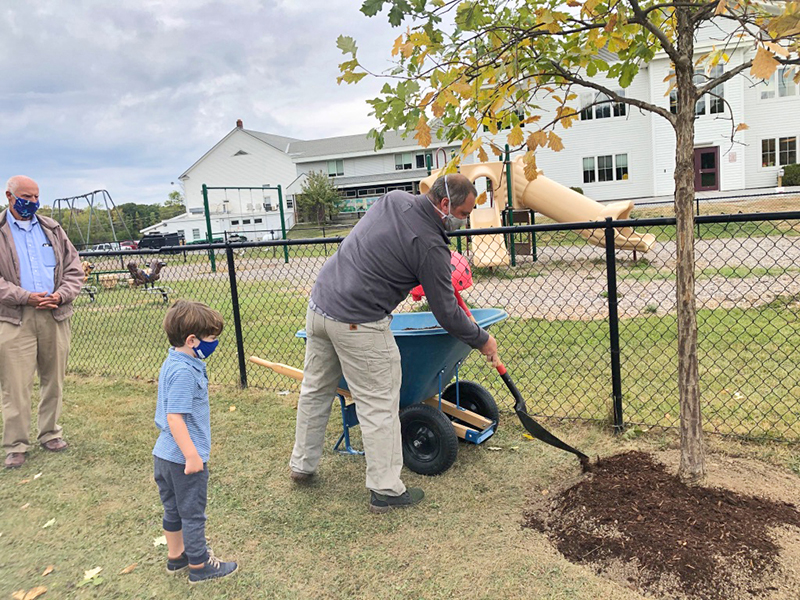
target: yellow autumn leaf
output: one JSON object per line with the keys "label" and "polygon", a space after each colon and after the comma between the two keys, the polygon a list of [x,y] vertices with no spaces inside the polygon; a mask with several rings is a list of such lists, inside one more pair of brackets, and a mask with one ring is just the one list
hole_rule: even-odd
{"label": "yellow autumn leaf", "polygon": [[727,0],[718,0],[718,3],[715,12],[715,16],[722,14],[726,11],[727,5]]}
{"label": "yellow autumn leaf", "polygon": [[53,572],[55,568],[54,565],[48,565],[42,574],[42,576],[45,576]]}
{"label": "yellow autumn leaf", "polygon": [[482,147],[478,149],[478,158],[479,162],[486,163],[484,162],[489,162],[489,158],[486,152],[483,147]]}
{"label": "yellow autumn leaf", "polygon": [[771,42],[766,42],[766,46],[776,54],[781,56],[785,58],[789,58],[790,54],[788,49],[775,43]]}
{"label": "yellow autumn leaf", "polygon": [[484,204],[487,200],[487,196],[486,191],[484,191],[480,193],[476,199],[476,206],[479,206]]}
{"label": "yellow autumn leaf", "polygon": [[536,160],[535,156],[533,152],[530,151],[525,154],[523,158],[524,168],[524,174],[527,180],[531,181],[535,180],[538,176],[538,170],[536,164]]}
{"label": "yellow autumn leaf", "polygon": [[84,576],[84,580],[89,580],[97,576],[103,569],[102,567],[95,567],[95,568],[85,571]]}
{"label": "yellow autumn leaf", "polygon": [[744,123],[739,123],[737,126],[735,131],[741,131],[749,129],[749,126]]}
{"label": "yellow autumn leaf", "polygon": [[130,565],[121,570],[119,574],[128,574],[134,571],[134,570],[137,566],[138,563],[134,563]]}
{"label": "yellow autumn leaf", "polygon": [[12,600],[24,600],[26,592],[27,591],[23,589],[15,591],[12,595]]}
{"label": "yellow autumn leaf", "polygon": [[750,72],[751,76],[766,80],[770,78],[777,69],[779,65],[779,63],[769,51],[765,47],[761,46],[757,51],[756,56],[753,61]]}
{"label": "yellow autumn leaf", "polygon": [[26,503],[20,507],[20,510],[25,510],[30,507],[30,503]]}
{"label": "yellow autumn leaf", "polygon": [[528,150],[532,151],[541,146],[545,146],[547,143],[547,135],[543,130],[539,130],[529,134],[527,141],[527,146]]}
{"label": "yellow autumn leaf", "polygon": [[391,56],[396,56],[400,52],[400,48],[403,42],[403,35],[399,35],[394,42],[393,48],[391,52]]}
{"label": "yellow autumn leaf", "polygon": [[233,412],[236,411],[236,407],[235,405],[231,405],[230,407],[229,405],[229,412]]}
{"label": "yellow autumn leaf", "polygon": [[490,149],[493,153],[494,154],[499,157],[502,157],[503,153],[503,150],[491,142],[490,145],[489,143]]}
{"label": "yellow autumn leaf", "polygon": [[478,127],[478,122],[476,118],[472,116],[471,116],[466,119],[465,124],[469,129],[473,131],[477,131]]}
{"label": "yellow autumn leaf", "polygon": [[561,139],[558,135],[551,131],[548,135],[548,147],[552,150],[556,152],[562,151],[564,147]]}
{"label": "yellow autumn leaf", "polygon": [[421,115],[415,128],[416,131],[415,138],[420,146],[427,147],[431,144],[431,131],[423,114]]}
{"label": "yellow autumn leaf", "polygon": [[28,591],[25,595],[23,600],[34,600],[47,592],[47,587],[43,586],[38,586]]}
{"label": "yellow autumn leaf", "polygon": [[508,141],[509,145],[513,146],[517,146],[521,145],[524,140],[524,134],[520,126],[516,125],[511,131],[508,136]]}
{"label": "yellow autumn leaf", "polygon": [[51,527],[54,523],[55,525],[56,519],[54,518],[52,519],[51,519],[42,526],[42,528],[46,528]]}
{"label": "yellow autumn leaf", "polygon": [[166,538],[163,534],[162,536],[153,539],[153,544],[155,547],[168,544],[167,543]]}

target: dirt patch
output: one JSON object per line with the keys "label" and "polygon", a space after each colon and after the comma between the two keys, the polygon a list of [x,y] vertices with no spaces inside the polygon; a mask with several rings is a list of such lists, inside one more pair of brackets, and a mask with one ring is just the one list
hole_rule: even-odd
{"label": "dirt patch", "polygon": [[[525,516],[524,526],[545,534],[562,554],[573,563],[590,565],[600,573],[642,593],[659,598],[687,598],[705,600],[730,600],[748,598],[797,598],[800,582],[794,569],[800,531],[800,513],[795,506],[784,501],[749,495],[722,488],[685,486],[667,467],[642,452],[629,452],[601,460],[593,467],[592,472],[558,493],[540,493]],[[770,485],[761,472],[751,472],[751,476],[764,487]]]}

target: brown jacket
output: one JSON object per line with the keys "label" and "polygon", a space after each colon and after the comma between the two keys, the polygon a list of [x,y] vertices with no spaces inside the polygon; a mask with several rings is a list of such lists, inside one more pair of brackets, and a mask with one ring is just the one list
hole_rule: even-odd
{"label": "brown jacket", "polygon": [[[54,220],[48,217],[36,215],[46,237],[52,245],[56,259],[54,274],[54,291],[59,293],[62,303],[52,311],[54,319],[60,321],[69,317],[73,312],[72,302],[80,292],[84,277],[77,251],[66,235],[62,227]],[[6,217],[8,209],[0,211],[0,320],[17,325],[22,324],[22,309],[27,303],[30,293],[20,286],[20,278],[19,259],[13,237]]]}

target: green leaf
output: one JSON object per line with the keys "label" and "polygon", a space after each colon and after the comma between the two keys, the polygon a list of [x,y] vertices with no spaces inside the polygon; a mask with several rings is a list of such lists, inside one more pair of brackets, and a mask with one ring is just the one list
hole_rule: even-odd
{"label": "green leaf", "polygon": [[619,79],[619,83],[623,89],[629,87],[639,69],[637,65],[632,63],[626,63],[622,65],[621,73]]}
{"label": "green leaf", "polygon": [[351,53],[354,58],[357,51],[357,47],[354,38],[347,36],[340,35],[337,39],[336,43],[337,47],[342,51],[343,54]]}
{"label": "green leaf", "polygon": [[379,13],[383,6],[386,0],[365,0],[362,5],[360,10],[364,14],[369,17],[374,16]]}

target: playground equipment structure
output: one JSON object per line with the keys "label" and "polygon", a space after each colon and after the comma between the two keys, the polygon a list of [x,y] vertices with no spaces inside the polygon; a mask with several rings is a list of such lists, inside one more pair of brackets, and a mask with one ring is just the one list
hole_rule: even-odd
{"label": "playground equipment structure", "polygon": [[[83,247],[88,249],[91,245],[91,238],[93,217],[100,218],[97,212],[100,208],[95,206],[102,203],[105,208],[113,240],[118,249],[117,229],[115,228],[114,213],[116,213],[117,221],[125,230],[129,240],[134,239],[122,215],[107,190],[96,190],[87,194],[54,200],[53,209],[53,215],[66,231],[68,238],[74,226],[78,232]],[[77,213],[88,209],[89,215],[85,235],[78,221]],[[64,211],[68,211],[65,223],[64,216]]]}
{"label": "playground equipment structure", "polygon": [[[512,160],[461,165],[459,171],[473,182],[484,176],[491,181],[493,193],[493,207],[474,209],[470,217],[471,228],[492,228],[501,226],[501,214],[505,208],[529,209],[561,223],[574,222],[602,221],[609,217],[615,220],[624,220],[629,218],[634,205],[632,201],[620,201],[607,204],[601,204],[540,174],[535,180],[529,182],[525,176],[522,155]],[[509,257],[502,234],[476,236],[472,238],[472,264],[476,267],[493,267],[509,265]],[[655,242],[654,235],[637,233],[630,227],[615,228],[615,247],[626,250],[648,252]],[[590,244],[605,247],[604,229],[587,229],[578,231]],[[427,193],[440,173],[439,169],[420,181],[420,193]],[[512,189],[511,202],[509,206],[508,181]]]}

